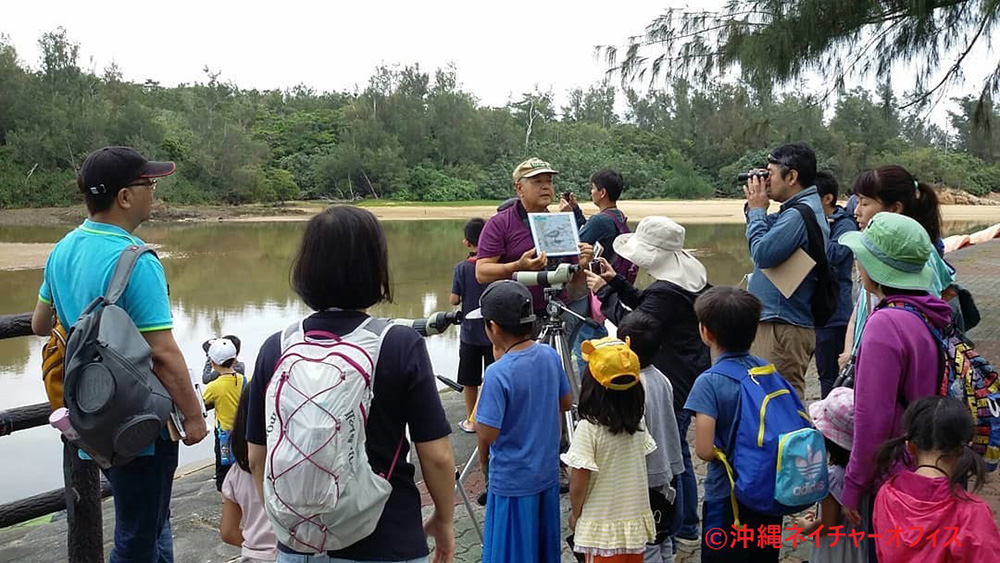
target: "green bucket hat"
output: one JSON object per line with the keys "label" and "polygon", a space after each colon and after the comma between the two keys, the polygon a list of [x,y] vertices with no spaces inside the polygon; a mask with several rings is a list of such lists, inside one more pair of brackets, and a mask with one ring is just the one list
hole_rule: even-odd
{"label": "green bucket hat", "polygon": [[919,290],[930,291],[933,277],[932,271],[928,264],[930,253],[935,251],[926,231],[920,223],[913,219],[904,215],[887,212],[879,212],[873,217],[864,231],[849,232],[841,236],[838,242],[850,248],[871,280],[878,284],[897,289]]}

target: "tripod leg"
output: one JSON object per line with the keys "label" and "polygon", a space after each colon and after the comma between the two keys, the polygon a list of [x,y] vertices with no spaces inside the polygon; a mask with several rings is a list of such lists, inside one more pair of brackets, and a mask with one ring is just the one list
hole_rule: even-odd
{"label": "tripod leg", "polygon": [[[560,330],[556,330],[552,335],[552,345],[559,355],[566,374],[573,399],[574,408],[579,400],[579,379],[576,375],[576,370],[574,365],[569,347],[564,335]],[[569,443],[572,443],[574,428],[574,410],[572,408],[564,413],[564,421],[566,436]]]}
{"label": "tripod leg", "polygon": [[464,482],[478,456],[478,446],[473,451],[468,460],[461,473],[457,475],[457,480],[456,487],[465,507],[467,512],[480,539],[480,543],[483,544],[483,533],[482,528],[474,511],[472,505],[464,488]]}
{"label": "tripod leg", "polygon": [[563,366],[566,373],[573,398],[573,403],[577,404],[579,400],[580,387],[579,382],[579,378],[576,372],[576,367],[572,359],[572,355],[567,341],[563,332],[556,332],[553,336],[553,346],[559,354]]}

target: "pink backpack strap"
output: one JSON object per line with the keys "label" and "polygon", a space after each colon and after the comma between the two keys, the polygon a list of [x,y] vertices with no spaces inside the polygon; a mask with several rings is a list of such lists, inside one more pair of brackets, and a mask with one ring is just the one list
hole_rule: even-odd
{"label": "pink backpack strap", "polygon": [[387,474],[383,473],[379,475],[387,480],[390,480],[399,457],[405,438],[405,432],[401,436],[396,450],[388,472]]}

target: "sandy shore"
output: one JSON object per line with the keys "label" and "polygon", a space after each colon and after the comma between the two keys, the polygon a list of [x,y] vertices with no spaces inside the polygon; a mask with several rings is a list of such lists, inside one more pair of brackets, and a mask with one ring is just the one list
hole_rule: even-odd
{"label": "sandy shore", "polygon": [[[687,201],[620,201],[619,206],[633,221],[656,215],[668,216],[682,224],[736,224],[744,222],[743,200],[718,199]],[[262,222],[305,221],[324,208],[322,203],[302,202],[280,207],[280,214],[274,213],[274,209],[265,206],[173,208],[156,213],[153,219],[169,222]],[[495,206],[426,206],[406,204],[368,207],[380,220],[391,221],[436,220],[461,220],[473,217],[491,217],[495,212]],[[82,206],[77,208],[0,210],[0,225],[16,226],[74,224],[82,220],[84,213]],[[41,268],[52,247],[51,243],[0,243],[0,270],[34,269]],[[1000,206],[943,205],[942,212],[944,220],[984,224],[1000,221]],[[598,210],[588,202],[582,206],[585,213],[590,216]],[[773,203],[771,211],[777,211],[778,205]]]}
{"label": "sandy shore", "polygon": [[[722,224],[744,223],[743,200],[723,199],[707,200],[667,201],[620,201],[619,206],[631,220],[640,220],[648,216],[668,216],[682,224]],[[460,220],[475,217],[491,217],[495,212],[495,206],[455,206],[445,207],[409,205],[377,206],[367,207],[381,220],[393,221],[398,220]],[[944,221],[993,222],[1000,221],[1000,206],[952,205],[942,205],[942,212]],[[323,207],[315,206],[297,206],[292,209],[304,212],[300,214],[243,216],[231,220],[242,222],[265,221],[305,221]],[[592,203],[580,204],[583,210],[588,216],[598,211]],[[773,203],[770,212],[778,211],[779,204]]]}

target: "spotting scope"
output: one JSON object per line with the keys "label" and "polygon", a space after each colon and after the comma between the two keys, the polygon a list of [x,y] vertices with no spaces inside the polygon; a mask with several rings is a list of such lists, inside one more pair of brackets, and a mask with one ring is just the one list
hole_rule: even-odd
{"label": "spotting scope", "polygon": [[559,288],[568,283],[579,270],[579,266],[575,264],[561,263],[555,270],[547,271],[525,271],[515,272],[513,276],[514,280],[526,286],[552,287]]}
{"label": "spotting scope", "polygon": [[425,319],[393,319],[393,323],[413,328],[420,336],[426,337],[443,333],[449,326],[461,324],[462,318],[462,311],[443,311],[434,313]]}

